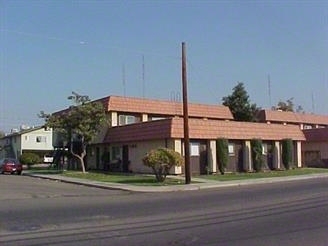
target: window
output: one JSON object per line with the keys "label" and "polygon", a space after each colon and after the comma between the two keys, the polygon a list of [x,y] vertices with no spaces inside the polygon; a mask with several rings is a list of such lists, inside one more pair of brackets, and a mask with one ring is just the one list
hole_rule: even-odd
{"label": "window", "polygon": [[229,143],[228,146],[228,150],[229,156],[234,156],[235,155],[234,150],[234,144],[233,143]]}
{"label": "window", "polygon": [[36,140],[37,143],[46,142],[46,137],[44,136],[38,136],[37,135]]}
{"label": "window", "polygon": [[136,117],[131,115],[120,115],[119,118],[119,124],[120,126],[134,123],[136,122]]}
{"label": "window", "polygon": [[190,146],[190,155],[193,156],[199,156],[199,144],[197,143],[191,143]]}
{"label": "window", "polygon": [[304,125],[303,129],[304,128],[305,129],[312,129],[312,125],[307,125],[308,124]]}
{"label": "window", "polygon": [[121,157],[121,151],[120,147],[116,146],[115,146],[113,147],[112,148],[112,158],[115,159],[120,159]]}
{"label": "window", "polygon": [[164,117],[157,116],[159,117],[155,116],[152,116],[151,119],[151,121],[162,120],[166,118]]}

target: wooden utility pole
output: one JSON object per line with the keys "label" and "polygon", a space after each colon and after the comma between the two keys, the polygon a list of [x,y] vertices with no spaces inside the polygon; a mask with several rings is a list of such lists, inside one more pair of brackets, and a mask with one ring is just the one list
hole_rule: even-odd
{"label": "wooden utility pole", "polygon": [[182,83],[183,103],[183,107],[184,127],[184,145],[185,165],[185,183],[190,185],[191,181],[190,162],[190,151],[189,134],[188,113],[188,108],[187,89],[187,85],[186,64],[186,59],[185,44],[186,43],[182,42]]}

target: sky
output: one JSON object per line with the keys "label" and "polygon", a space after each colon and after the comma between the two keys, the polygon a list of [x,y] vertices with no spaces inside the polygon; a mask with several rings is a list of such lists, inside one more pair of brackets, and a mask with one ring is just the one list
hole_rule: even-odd
{"label": "sky", "polygon": [[23,125],[32,126],[40,126],[45,122],[37,116],[41,111],[51,113],[68,107],[71,103],[67,98],[73,91],[83,95],[87,95],[93,100],[112,95],[139,97],[177,101],[182,101],[181,62],[182,41],[186,44],[188,101],[193,103],[222,104],[222,98],[231,94],[238,82],[243,82],[251,102],[262,108],[268,108],[293,97],[294,104],[302,106],[305,112],[328,115],[327,95],[328,91],[328,1],[322,0],[301,1],[283,0],[242,1],[204,0],[107,0],[100,1],[57,0],[0,0],[0,130],[8,133],[12,129]]}

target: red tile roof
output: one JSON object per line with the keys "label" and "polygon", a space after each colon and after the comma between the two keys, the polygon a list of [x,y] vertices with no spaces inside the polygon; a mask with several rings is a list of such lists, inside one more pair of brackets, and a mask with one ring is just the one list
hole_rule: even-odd
{"label": "red tile roof", "polygon": [[[183,116],[183,107],[182,102],[178,102],[170,101],[149,99],[128,97],[114,96],[110,96],[97,100],[102,101],[107,111],[114,111],[134,113],[144,113],[158,115]],[[202,104],[188,103],[188,113],[190,117],[208,118],[215,119],[222,119],[233,120],[233,117],[228,107],[221,105],[210,105]]]}
{"label": "red tile roof", "polygon": [[[291,125],[256,123],[244,122],[211,120],[193,119],[189,119],[189,136],[193,139],[214,139],[222,137],[229,139],[242,140],[250,140],[254,138],[258,138],[264,140],[280,140],[286,138],[303,141],[305,140],[303,133],[298,126]],[[117,142],[125,142],[172,138],[183,138],[183,119],[177,117],[175,118],[134,124],[118,127],[109,128],[106,138],[104,142],[112,143]]]}
{"label": "red tile roof", "polygon": [[278,122],[295,123],[302,124],[300,123],[309,124],[328,125],[328,116],[324,115],[320,115],[305,113],[288,112],[284,111],[272,110],[261,110],[259,116],[261,121],[264,122]]}
{"label": "red tile roof", "polygon": [[316,128],[312,129],[309,129],[303,130],[303,132],[305,136],[307,142],[328,142],[328,128]]}

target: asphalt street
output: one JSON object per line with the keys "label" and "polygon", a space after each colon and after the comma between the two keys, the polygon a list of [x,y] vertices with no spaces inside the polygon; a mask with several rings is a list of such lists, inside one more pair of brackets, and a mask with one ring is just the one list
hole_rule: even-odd
{"label": "asphalt street", "polygon": [[24,176],[0,175],[0,245],[36,245],[180,245],[324,245],[328,245],[328,237],[326,233],[328,226],[327,218],[328,210],[328,178],[305,179],[286,182],[280,182],[184,191],[166,192],[142,192],[102,189],[86,186]]}

